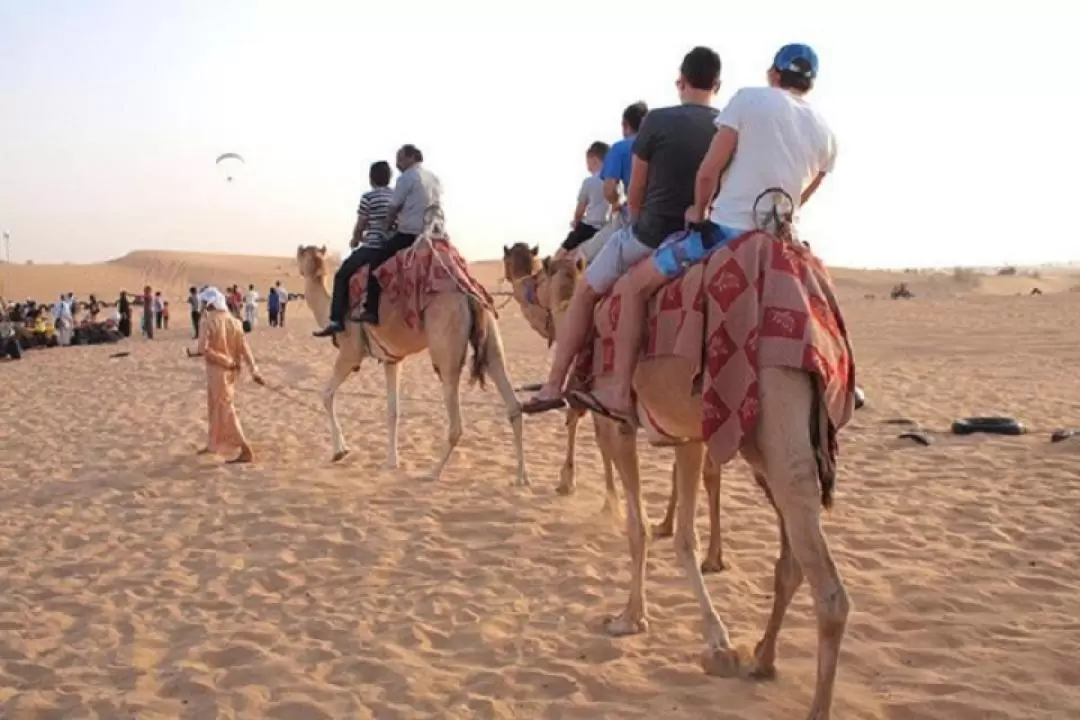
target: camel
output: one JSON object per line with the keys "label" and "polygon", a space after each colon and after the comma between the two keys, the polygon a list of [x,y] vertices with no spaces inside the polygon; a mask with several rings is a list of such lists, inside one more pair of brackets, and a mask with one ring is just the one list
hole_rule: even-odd
{"label": "camel", "polygon": [[[553,279],[565,276],[552,274],[559,261],[554,266],[549,258],[540,259],[538,246],[530,247],[524,243],[517,243],[512,246],[504,246],[504,277],[513,289],[513,296],[532,327],[550,343],[554,340],[555,328],[566,309],[566,303],[553,304],[552,297],[558,294],[568,299],[573,290],[573,285],[559,289]],[[714,573],[724,570],[721,527],[719,513],[721,481],[721,467],[706,461],[703,478],[709,500],[710,538],[708,550],[701,566],[702,573]],[[576,491],[575,462],[577,424],[586,411],[569,406],[566,411],[567,449],[556,491],[563,496]],[[605,499],[602,512],[617,513],[618,497],[614,482],[611,447],[595,416],[594,429],[604,469]],[[677,469],[673,463],[671,492],[664,519],[652,528],[652,536],[660,538],[672,537],[676,500],[676,486]]]}
{"label": "camel", "polygon": [[[441,381],[449,425],[446,448],[430,474],[432,480],[439,478],[463,432],[459,388],[468,346],[472,346],[473,354],[469,372],[471,382],[478,382],[483,386],[485,373],[494,382],[506,408],[513,433],[517,464],[516,478],[511,484],[524,487],[530,483],[524,459],[522,414],[506,367],[503,345],[493,313],[458,283],[453,289],[428,296],[420,314],[420,322],[408,325],[391,292],[384,292],[380,304],[380,323],[376,328],[349,321],[345,332],[334,339],[338,347],[332,375],[325,386],[323,401],[330,422],[334,463],[343,459],[349,453],[335,410],[335,393],[350,374],[358,370],[366,358],[373,357],[383,363],[386,381],[388,442],[386,468],[398,468],[399,366],[405,358],[427,350],[435,372]],[[330,295],[325,284],[330,273],[325,247],[298,246],[297,263],[305,284],[306,303],[319,324],[325,326],[329,317]],[[414,252],[442,252],[432,246]],[[400,261],[396,257],[383,268]],[[436,256],[433,261],[444,262]]]}
{"label": "camel", "polygon": [[[777,515],[780,550],[775,566],[773,606],[764,633],[752,652],[736,650],[712,602],[698,565],[698,540],[694,523],[698,485],[706,455],[703,391],[696,386],[691,362],[680,355],[641,357],[632,380],[639,416],[658,421],[666,435],[683,440],[676,447],[677,513],[675,535],[676,554],[699,602],[706,646],[701,666],[709,675],[765,679],[775,677],[777,641],[786,610],[805,576],[813,593],[818,623],[818,659],[816,685],[807,720],[829,720],[840,649],[851,604],[820,524],[821,507],[831,508],[835,479],[834,432],[820,379],[805,371],[757,363],[757,398],[752,398],[755,424],[738,437],[737,451],[751,466],[754,476]],[[642,500],[636,429],[613,420],[597,417],[625,491],[632,578],[628,601],[621,614],[606,621],[605,630],[614,637],[647,631],[648,623],[644,583],[649,536],[647,515]],[[583,271],[582,263],[564,260],[552,264],[553,304],[566,304]],[[708,291],[729,292],[726,260],[734,259],[737,240],[710,255],[703,269]],[[778,261],[788,262],[789,250],[773,250],[760,267],[775,273]],[[753,357],[759,358],[758,325],[758,315],[747,315],[753,324]],[[741,302],[758,302],[747,297],[754,295],[752,281],[741,288]],[[845,334],[840,354],[853,373]],[[597,389],[612,381],[611,376],[599,376],[592,386]],[[729,415],[738,426],[743,407]],[[851,400],[846,400],[846,417],[850,418]],[[768,236],[753,233],[748,242]],[[837,314],[840,335],[845,332]],[[627,285],[621,281],[613,292]]]}

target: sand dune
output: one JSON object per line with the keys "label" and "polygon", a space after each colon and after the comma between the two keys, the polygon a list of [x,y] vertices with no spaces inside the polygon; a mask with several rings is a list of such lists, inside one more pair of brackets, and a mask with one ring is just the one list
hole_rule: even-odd
{"label": "sand dune", "polygon": [[[382,372],[366,366],[343,388],[338,409],[355,454],[334,467],[318,394],[333,362],[330,345],[312,340],[307,313],[294,313],[284,332],[261,327],[250,337],[265,374],[284,394],[242,385],[239,406],[260,458],[255,466],[233,469],[192,456],[203,435],[204,387],[201,365],[184,358],[185,330],[125,343],[130,357],[110,360],[114,347],[87,347],[30,352],[22,362],[0,364],[4,382],[0,429],[0,718],[379,718],[716,718],[722,720],[802,718],[813,688],[815,633],[806,589],[795,598],[780,642],[779,679],[766,685],[706,678],[699,669],[699,613],[667,540],[653,543],[649,566],[650,633],[614,641],[598,631],[601,617],[619,610],[627,594],[629,560],[623,532],[598,514],[602,499],[599,460],[587,428],[579,446],[579,494],[567,499],[553,494],[564,441],[558,414],[525,423],[533,492],[510,489],[514,465],[510,432],[494,392],[463,390],[466,437],[439,484],[421,480],[442,443],[443,411],[439,387],[423,357],[409,360],[403,373],[402,470],[386,472]],[[870,401],[843,433],[837,509],[824,521],[855,606],[843,651],[835,710],[837,720],[1063,720],[1080,717],[1080,524],[1080,438],[1051,446],[1048,431],[1080,422],[1080,292],[1019,297],[1000,288],[1030,279],[986,277],[969,287],[951,277],[835,271],[854,341],[858,375]],[[95,267],[12,267],[12,296],[100,292],[143,282],[181,289],[193,281],[267,283],[278,274],[299,290],[290,259],[136,253]],[[769,609],[776,542],[773,517],[740,462],[726,473],[723,503],[728,571],[706,581],[738,642],[756,642]],[[548,362],[544,344],[509,306],[499,319],[515,383],[540,380]],[[1001,413],[1017,416],[1034,430],[1022,438],[948,436],[944,431],[955,417]],[[650,513],[658,518],[666,496],[671,452],[648,448],[642,452]],[[902,415],[931,429],[934,445],[922,447],[894,438],[898,429],[882,422]],[[904,278],[921,297],[905,302],[876,299]],[[484,263],[476,271],[493,289],[499,264]],[[1063,274],[1053,286],[1064,291],[1076,283]]]}
{"label": "sand dune", "polygon": [[[122,288],[134,293],[147,284],[171,296],[184,297],[190,286],[208,284],[224,287],[237,283],[244,287],[252,283],[262,292],[279,280],[295,293],[303,287],[293,257],[280,257],[161,251],[133,251],[112,261],[82,265],[0,265],[0,296],[17,299],[33,296],[40,301],[50,301],[62,293],[74,292],[82,298],[93,292],[101,298],[114,298]],[[1016,275],[1002,276],[991,270],[948,270],[908,272],[861,270],[838,268],[832,271],[840,297],[862,298],[868,295],[887,297],[891,287],[905,281],[917,296],[938,298],[972,295],[1007,295],[1026,294],[1036,287],[1045,293],[1080,290],[1080,268],[1020,269]],[[501,261],[483,261],[472,264],[481,279],[491,285],[501,276]]]}

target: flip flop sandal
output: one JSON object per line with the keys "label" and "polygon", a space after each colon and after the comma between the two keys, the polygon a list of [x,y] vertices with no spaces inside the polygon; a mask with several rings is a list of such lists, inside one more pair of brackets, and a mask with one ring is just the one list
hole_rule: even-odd
{"label": "flip flop sandal", "polygon": [[578,390],[572,390],[567,393],[568,398],[575,409],[581,409],[589,411],[611,420],[627,425],[634,426],[636,419],[612,411],[602,405],[599,401],[592,393]]}
{"label": "flip flop sandal", "polygon": [[566,406],[566,402],[563,398],[543,399],[533,397],[521,405],[521,410],[524,414],[531,415],[538,414],[554,410],[560,409]]}

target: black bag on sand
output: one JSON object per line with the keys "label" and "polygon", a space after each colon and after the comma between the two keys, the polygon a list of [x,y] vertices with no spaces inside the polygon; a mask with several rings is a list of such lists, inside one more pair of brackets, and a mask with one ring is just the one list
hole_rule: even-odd
{"label": "black bag on sand", "polygon": [[245,320],[242,323],[243,327],[243,331],[246,333],[250,333],[251,331],[251,324],[249,321]]}

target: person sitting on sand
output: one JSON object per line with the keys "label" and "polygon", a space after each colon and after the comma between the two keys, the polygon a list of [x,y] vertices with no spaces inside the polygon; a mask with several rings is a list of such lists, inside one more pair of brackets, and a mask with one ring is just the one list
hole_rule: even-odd
{"label": "person sitting on sand", "polygon": [[[347,313],[349,281],[353,272],[358,271],[366,264],[369,272],[364,309],[358,321],[377,326],[380,290],[374,271],[401,250],[411,247],[424,228],[425,215],[429,208],[440,205],[441,183],[433,173],[423,166],[423,153],[412,144],[406,144],[397,152],[396,165],[400,173],[387,207],[385,227],[397,230],[386,242],[375,245],[363,257],[354,259],[358,253],[352,255],[335,277],[330,322],[326,327],[314,333],[315,337],[327,337],[344,331],[345,314]],[[341,272],[347,265],[350,269],[346,275]]]}
{"label": "person sitting on sand", "polygon": [[215,288],[209,288],[202,296],[205,306],[200,328],[198,348],[195,353],[188,352],[189,357],[204,357],[207,376],[208,406],[208,443],[198,454],[223,453],[239,448],[239,455],[228,463],[251,463],[254,458],[252,450],[245,437],[235,407],[236,386],[243,364],[248,367],[254,382],[260,385],[264,384],[245,336],[241,323],[229,312],[226,298]]}

